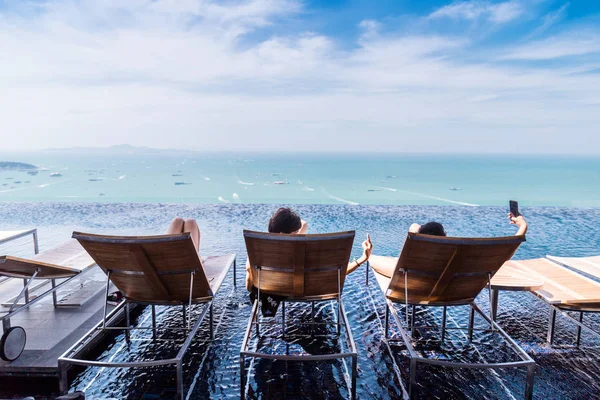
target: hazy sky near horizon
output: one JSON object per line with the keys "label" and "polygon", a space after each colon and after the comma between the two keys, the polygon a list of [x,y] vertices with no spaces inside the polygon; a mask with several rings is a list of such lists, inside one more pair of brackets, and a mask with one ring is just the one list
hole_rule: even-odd
{"label": "hazy sky near horizon", "polygon": [[124,143],[162,148],[244,151],[330,151],[600,153],[600,1],[518,0],[415,1],[405,0],[244,0],[234,1],[188,0],[0,0],[0,137],[3,149],[31,149],[78,146],[107,146]]}

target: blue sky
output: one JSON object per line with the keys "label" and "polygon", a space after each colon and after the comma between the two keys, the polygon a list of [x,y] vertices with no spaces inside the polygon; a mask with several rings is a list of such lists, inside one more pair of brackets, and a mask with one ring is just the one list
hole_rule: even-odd
{"label": "blue sky", "polygon": [[46,1],[0,0],[0,76],[2,128],[0,134],[4,148],[25,149],[71,146],[104,146],[123,143],[156,147],[244,151],[324,151],[492,153],[600,153],[600,1],[517,0],[491,1],[238,0],[219,1],[201,0],[50,0]]}

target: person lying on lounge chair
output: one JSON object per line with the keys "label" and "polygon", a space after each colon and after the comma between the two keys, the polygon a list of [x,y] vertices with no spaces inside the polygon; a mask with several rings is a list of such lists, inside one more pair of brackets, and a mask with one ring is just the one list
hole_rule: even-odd
{"label": "person lying on lounge chair", "polygon": [[171,222],[166,234],[190,233],[193,243],[197,251],[199,251],[200,245],[200,240],[201,234],[197,222],[193,219],[187,219],[185,220],[179,217],[177,217]]}
{"label": "person lying on lounge chair", "polygon": [[[308,224],[300,218],[298,214],[291,209],[286,207],[282,207],[275,211],[270,220],[268,226],[268,233],[274,233],[297,234],[305,234],[308,228]],[[348,265],[347,274],[352,272],[369,259],[373,247],[369,235],[367,235],[367,239],[362,243],[363,253],[361,257],[355,261],[350,262]],[[250,266],[248,262],[246,265],[246,286],[249,292],[253,290],[253,286],[250,274]]]}
{"label": "person lying on lounge chair", "polygon": [[[371,255],[369,261],[372,268],[378,273],[390,278],[393,276],[394,270],[397,264],[398,258],[390,256],[383,256]],[[414,223],[409,227],[409,232],[416,233],[438,236],[447,236],[444,228],[441,223],[432,221],[422,225]],[[527,231],[528,227],[527,223],[522,215],[515,217],[511,212],[507,215],[511,224],[516,225],[519,229],[515,236],[525,235]]]}
{"label": "person lying on lounge chair", "polygon": [[[200,242],[200,230],[197,223],[195,219],[187,219],[185,220],[179,217],[175,217],[170,224],[167,230],[167,234],[171,234],[190,233],[192,241],[195,247],[197,252],[199,252]],[[118,290],[111,293],[107,296],[109,304],[116,305],[122,301],[123,297],[122,293]]]}

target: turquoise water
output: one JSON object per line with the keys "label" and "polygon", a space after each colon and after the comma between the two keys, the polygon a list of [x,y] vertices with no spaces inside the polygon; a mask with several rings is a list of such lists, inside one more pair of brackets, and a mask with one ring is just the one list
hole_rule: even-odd
{"label": "turquoise water", "polygon": [[[264,230],[270,215],[278,205],[228,204],[182,204],[51,202],[0,202],[0,225],[4,230],[38,226],[42,251],[69,238],[73,230],[112,234],[162,234],[174,216],[198,219],[202,231],[201,250],[202,255],[237,253],[238,266],[244,265],[246,258],[242,229]],[[377,254],[398,256],[410,224],[434,219],[442,222],[449,234],[457,236],[497,236],[514,234],[515,228],[506,222],[506,206],[392,206],[296,205],[297,210],[309,223],[311,233],[356,229],[357,233],[352,256],[360,255],[360,239],[370,232]],[[505,292],[500,294],[499,323],[537,362],[534,399],[594,399],[600,392],[600,339],[584,331],[582,349],[546,346],[545,340],[549,308],[529,293]],[[231,272],[215,299],[215,341],[208,341],[208,326],[204,324],[184,360],[184,383],[190,399],[240,398],[239,350],[251,310],[251,304],[243,283],[243,273],[238,273],[238,286],[233,287]],[[406,395],[408,360],[404,346],[390,344],[382,339],[385,299],[371,274],[370,285],[365,285],[365,266],[346,279],[343,300],[358,350],[358,399],[399,399]],[[520,259],[543,257],[547,254],[567,256],[587,256],[600,254],[600,208],[522,207],[530,225],[528,236],[514,257]],[[344,366],[339,362],[303,363],[263,361],[245,364],[251,379],[244,389],[249,399],[348,399]],[[525,372],[521,369],[508,369],[497,372],[424,367],[419,369],[419,392],[422,399],[520,399],[524,390]],[[71,383],[71,390],[85,390],[88,399],[174,399],[175,375],[171,368],[145,370],[88,368],[80,371]],[[450,331],[443,345],[435,340],[440,331],[434,330],[430,333],[418,331],[416,343],[418,351],[429,356],[476,361],[505,361],[513,359],[496,334],[482,333],[476,335],[477,346],[468,345],[461,331]],[[137,331],[129,344],[121,331],[99,346],[94,358],[126,361],[174,356],[176,337],[162,335],[158,341],[151,341],[147,333]],[[309,305],[288,306],[288,334],[303,332],[297,321],[308,320]],[[309,351],[317,355],[338,344],[334,341],[295,341],[291,339],[291,351]],[[575,341],[575,327],[561,318],[557,324],[556,344],[569,346]],[[441,310],[418,307],[416,325],[440,325]],[[464,306],[449,311],[449,327],[466,326],[469,312]],[[160,307],[159,324],[180,323],[180,311]],[[318,306],[318,320],[332,318],[332,305]],[[600,332],[600,315],[587,315],[584,320]],[[488,293],[484,290],[476,301],[486,310],[488,305]],[[22,255],[31,254],[31,241],[22,240]],[[148,321],[150,310],[140,310],[137,322]],[[2,244],[0,251],[15,253],[15,249]],[[286,348],[279,341],[278,350]]]}
{"label": "turquoise water", "polygon": [[[208,203],[363,204],[414,205],[505,205],[509,199],[518,199],[522,206],[600,207],[600,157],[484,155],[389,155],[353,154],[339,155],[317,154],[283,154],[279,155],[247,154],[155,153],[127,155],[71,152],[0,153],[0,161],[18,161],[31,163],[46,168],[33,177],[24,172],[0,171],[0,201],[32,201]],[[50,173],[59,173],[61,177],[50,177]]]}

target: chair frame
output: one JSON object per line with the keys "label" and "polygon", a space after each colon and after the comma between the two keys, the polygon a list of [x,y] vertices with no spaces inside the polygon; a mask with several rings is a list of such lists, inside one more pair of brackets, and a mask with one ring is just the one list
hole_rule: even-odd
{"label": "chair frame", "polygon": [[[27,276],[23,274],[0,272],[5,277],[0,283],[12,278],[23,280],[23,288],[18,295],[8,301],[9,310],[0,310],[0,320],[2,324],[2,334],[5,335],[12,327],[11,318],[28,309],[35,304],[46,299],[48,295],[52,294],[52,303],[55,308],[59,307],[57,294],[59,289],[71,283],[72,279],[79,277],[93,269],[91,264],[86,268],[79,270],[52,264],[37,263],[37,267],[31,269],[31,275]],[[35,255],[40,254],[38,244],[37,229],[28,230],[0,241],[0,243],[6,242],[32,234],[33,238]],[[64,274],[57,274],[52,277],[43,276],[44,268],[51,267],[63,269]],[[49,282],[52,286],[31,300],[29,290],[36,290],[48,284]],[[0,260],[0,264],[5,261],[5,258],[12,261],[16,260],[30,262],[35,265],[37,261],[24,258],[18,258],[9,256],[5,256]],[[42,280],[42,282],[32,287],[32,285],[35,279]],[[57,284],[57,279],[65,279],[64,281]],[[20,299],[24,299],[24,304],[19,304]]]}
{"label": "chair frame", "polygon": [[[547,343],[551,346],[553,345],[556,321],[556,317],[558,313],[577,325],[575,348],[579,348],[581,343],[581,336],[582,328],[589,332],[600,338],[600,332],[599,332],[584,324],[583,319],[584,313],[600,313],[600,308],[592,307],[588,307],[584,304],[578,305],[562,305],[558,306],[549,304],[551,308],[550,312],[548,332],[547,333]],[[589,275],[598,278],[597,276],[588,274],[587,273],[560,261],[551,256],[546,256],[546,259],[564,268],[571,268],[584,276]],[[566,313],[566,311],[575,311],[579,313],[579,318],[577,320]],[[541,299],[534,291],[535,296]]]}
{"label": "chair frame", "polygon": [[[532,399],[536,363],[495,321],[491,310],[487,316],[473,300],[456,302],[449,304],[423,304],[417,303],[413,304],[409,301],[408,276],[410,270],[398,267],[395,273],[402,273],[404,277],[404,297],[405,317],[403,322],[394,306],[395,303],[403,304],[399,301],[394,301],[386,296],[386,307],[384,337],[388,342],[400,341],[400,339],[390,338],[389,333],[389,320],[391,314],[401,334],[401,338],[409,353],[409,395],[411,399],[416,398],[417,370],[419,363],[454,368],[487,369],[493,369],[527,367],[527,376],[524,399]],[[446,330],[451,329],[468,331],[468,341],[472,341],[474,331],[498,332],[510,347],[519,357],[520,361],[496,363],[467,363],[426,358],[419,355],[412,343],[415,330],[419,328],[432,328],[432,326],[415,326],[415,309],[417,305],[423,307],[443,307],[441,333],[441,341],[444,341]],[[467,328],[446,328],[447,307],[463,306],[470,306],[469,323]],[[475,313],[479,314],[489,326],[488,330],[474,328],[474,321]],[[432,242],[444,243],[446,238],[437,238],[429,236],[421,238],[413,234],[414,239]],[[491,274],[487,272],[490,301],[492,301],[491,280]],[[499,243],[502,238],[495,238],[491,241]],[[366,283],[368,286],[368,271],[367,267],[366,278]],[[477,239],[480,243],[484,243],[485,239]],[[453,238],[457,244],[460,239]],[[465,238],[464,244],[470,240]],[[409,320],[409,305],[411,317]]]}
{"label": "chair frame", "polygon": [[[281,318],[282,337],[285,338],[285,303],[311,303],[312,316],[314,321],[314,302],[335,301],[337,314],[336,322],[337,330],[337,337],[341,336],[342,326],[344,331],[349,350],[336,353],[320,355],[283,355],[263,353],[250,350],[250,341],[252,333],[255,332],[258,338],[263,337],[260,332],[260,325],[274,325],[276,322],[261,322],[260,313],[261,303],[260,299],[261,289],[260,280],[261,270],[274,270],[270,267],[256,265],[258,276],[258,295],[253,304],[252,312],[245,333],[240,352],[240,398],[245,398],[245,390],[247,382],[245,362],[247,358],[259,358],[284,361],[324,361],[350,358],[352,363],[350,382],[350,399],[356,399],[357,361],[357,350],[342,301],[342,268],[346,268],[346,266],[336,268],[337,272],[337,294],[330,296],[324,296],[301,298],[289,298],[281,302]],[[273,234],[245,231],[243,235],[258,238],[281,238],[277,240],[303,241],[310,240],[319,240],[319,235],[323,240],[353,236],[355,232],[341,232],[337,234],[317,235],[274,236]],[[313,322],[311,323],[302,323],[302,325],[331,325],[327,322],[321,323]]]}
{"label": "chair frame", "polygon": [[[192,298],[193,291],[194,275],[200,271],[196,269],[185,269],[174,271],[157,272],[157,275],[190,274],[189,300],[178,304],[159,302],[153,302],[124,299],[108,314],[108,299],[111,283],[110,276],[112,271],[108,268],[105,290],[105,300],[103,308],[103,318],[81,338],[70,347],[63,355],[58,358],[58,365],[60,392],[65,394],[68,390],[68,370],[71,364],[87,367],[124,368],[146,368],[167,365],[175,365],[177,384],[177,399],[183,399],[185,394],[183,380],[183,369],[182,360],[190,346],[192,341],[205,318],[207,313],[209,314],[210,340],[214,340],[213,317],[213,306],[214,294],[208,297]],[[126,340],[130,341],[130,330],[152,330],[154,340],[158,330],[165,330],[184,331],[188,332],[187,336],[176,356],[172,358],[133,362],[107,362],[82,359],[77,357],[102,339],[107,333],[116,330],[125,330]],[[158,328],[156,324],[156,305],[175,307],[182,306],[183,326],[170,328]],[[152,326],[130,326],[130,304],[151,306]],[[192,305],[200,305],[204,305],[201,314],[192,325]],[[234,253],[232,262],[228,262],[228,269],[233,265],[234,272],[233,279],[236,287],[236,257]],[[123,317],[125,318],[125,326],[116,326]],[[109,242],[113,239],[99,239],[99,241]],[[189,238],[189,234],[183,234],[182,236]],[[170,239],[160,239],[166,241]]]}

